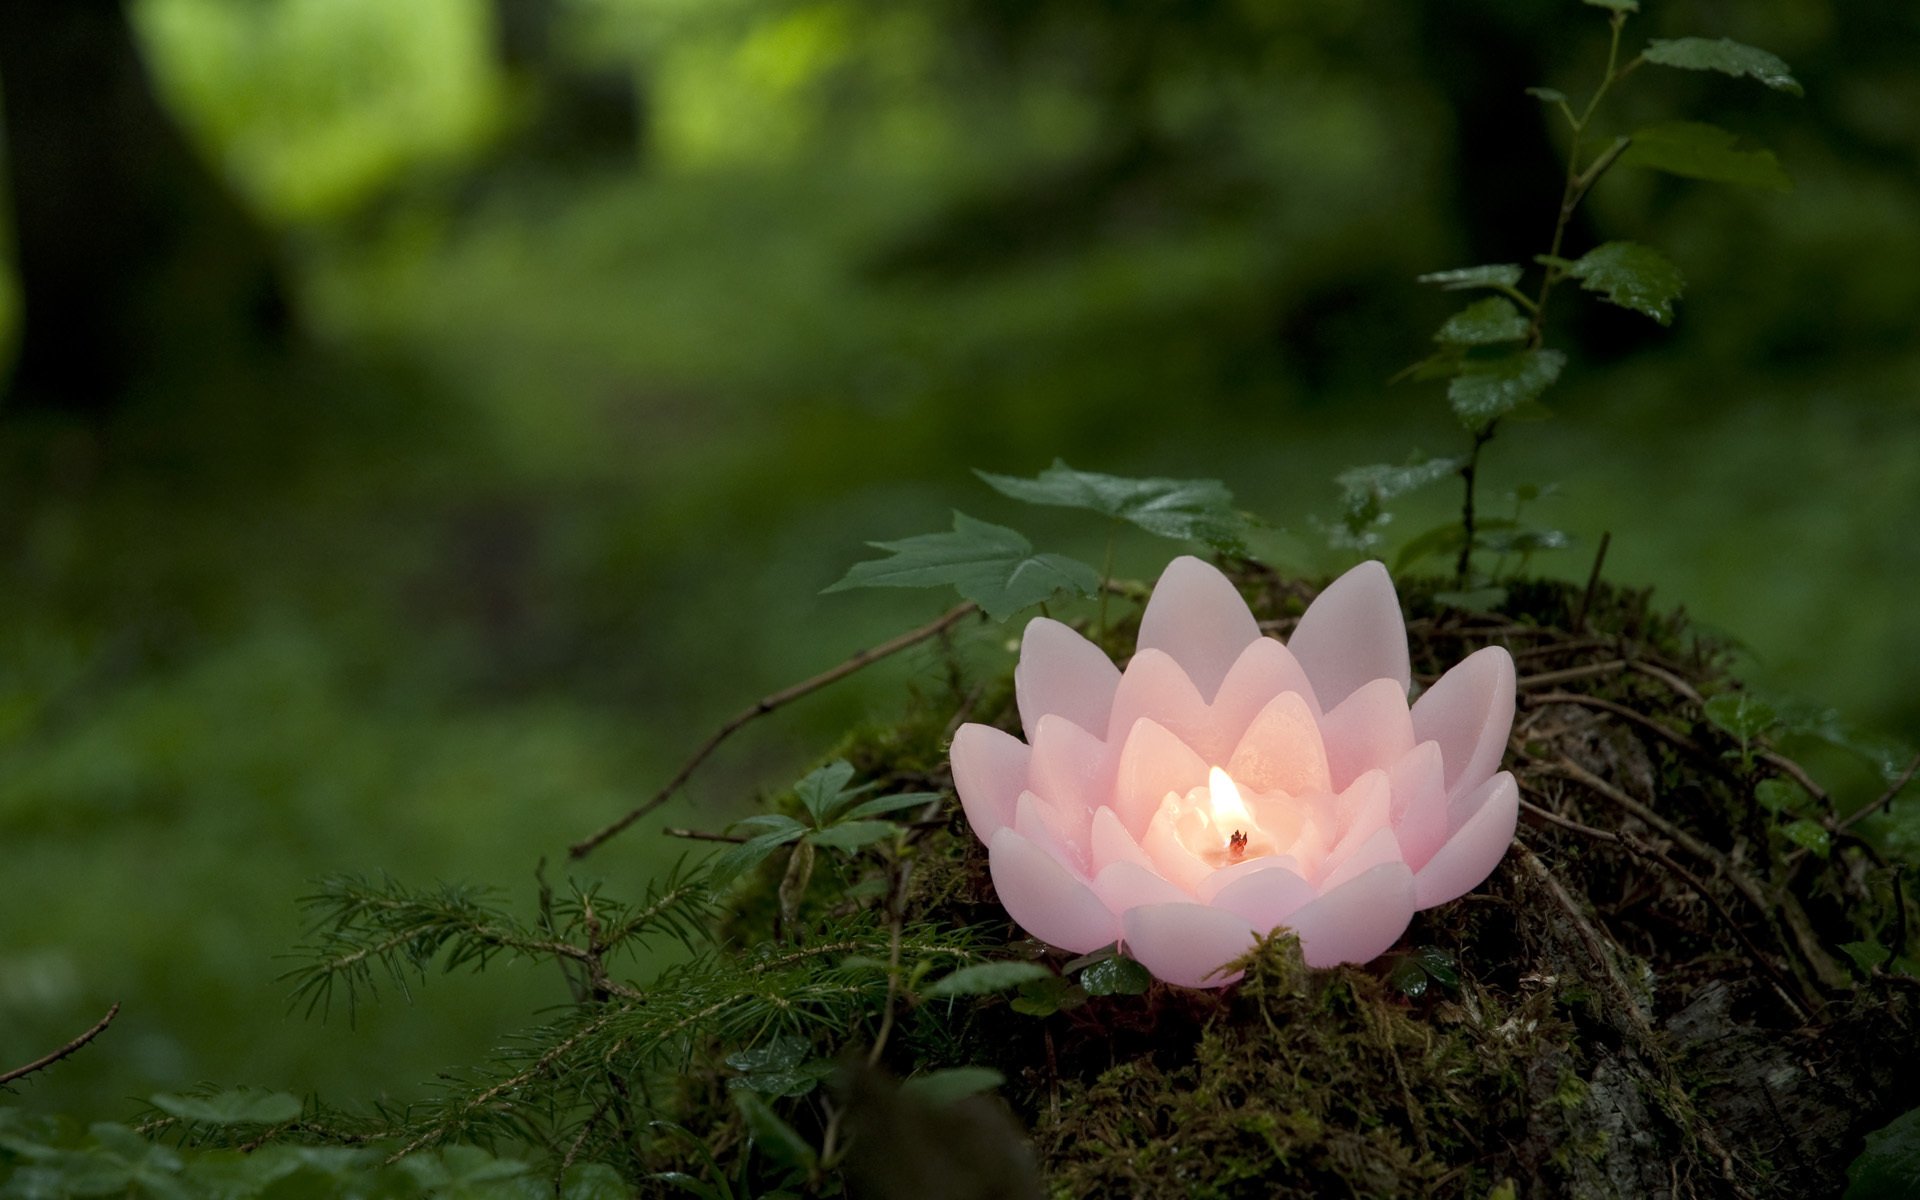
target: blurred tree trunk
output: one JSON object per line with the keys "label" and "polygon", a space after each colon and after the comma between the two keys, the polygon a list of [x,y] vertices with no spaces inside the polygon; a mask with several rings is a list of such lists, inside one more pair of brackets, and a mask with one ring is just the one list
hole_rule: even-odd
{"label": "blurred tree trunk", "polygon": [[498,60],[529,95],[531,116],[507,148],[508,155],[541,164],[570,166],[633,165],[645,152],[646,118],[645,97],[633,71],[615,66],[586,63],[569,54],[563,43],[563,4],[558,0],[493,0]]}
{"label": "blurred tree trunk", "polygon": [[282,345],[290,321],[270,239],[196,153],[156,96],[121,0],[0,0],[0,98],[23,321],[8,405],[99,416],[120,405],[132,384],[159,370],[176,372]]}

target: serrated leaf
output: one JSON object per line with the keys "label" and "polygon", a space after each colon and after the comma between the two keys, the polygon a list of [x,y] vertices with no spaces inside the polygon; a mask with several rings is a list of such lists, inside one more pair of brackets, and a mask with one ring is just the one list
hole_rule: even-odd
{"label": "serrated leaf", "polygon": [[1001,1072],[987,1067],[965,1066],[934,1071],[914,1076],[902,1084],[900,1092],[934,1108],[944,1108],[968,1098],[1001,1086],[1006,1081]]}
{"label": "serrated leaf", "polygon": [[1640,10],[1638,0],[1583,0],[1588,5],[1622,13],[1636,13]]}
{"label": "serrated leaf", "polygon": [[817,1161],[816,1150],[769,1106],[751,1091],[735,1090],[732,1097],[744,1120],[749,1134],[756,1146],[776,1163],[811,1173]]}
{"label": "serrated leaf", "polygon": [[1915,1179],[1920,1179],[1920,1108],[1903,1114],[1879,1129],[1866,1135],[1865,1149],[1847,1169],[1849,1185],[1843,1200],[1912,1200]]}
{"label": "serrated leaf", "polygon": [[1525,93],[1546,103],[1566,103],[1568,98],[1565,93],[1557,89],[1545,87],[1530,87],[1525,89]]}
{"label": "serrated leaf", "polygon": [[1818,822],[1810,819],[1802,818],[1783,827],[1782,831],[1789,840],[1822,858],[1828,857],[1831,849],[1831,835],[1828,829]]}
{"label": "serrated leaf", "polygon": [[1152,981],[1151,975],[1143,965],[1123,955],[1116,954],[1088,966],[1079,976],[1080,985],[1090,995],[1137,995],[1146,992]]}
{"label": "serrated leaf", "polygon": [[1886,963],[1892,956],[1891,950],[1875,941],[1863,941],[1844,942],[1840,947],[1849,957],[1863,974],[1871,975],[1874,969]]}
{"label": "serrated leaf", "polygon": [[150,1102],[158,1109],[179,1119],[212,1124],[280,1124],[298,1119],[302,1110],[301,1101],[292,1094],[240,1087],[207,1096],[187,1096],[163,1093],[150,1096]]}
{"label": "serrated leaf", "polygon": [[836,760],[811,772],[794,785],[794,793],[817,824],[823,823],[831,811],[852,795],[847,788],[855,769],[846,760]]}
{"label": "serrated leaf", "polygon": [[1525,403],[1536,399],[1558,379],[1566,361],[1563,353],[1554,350],[1539,349],[1523,351],[1489,360],[1467,359],[1449,386],[1449,400],[1456,415],[1468,430],[1477,431]]}
{"label": "serrated leaf", "polygon": [[1459,457],[1442,457],[1404,465],[1376,464],[1350,468],[1337,475],[1334,481],[1341,490],[1346,511],[1356,513],[1375,511],[1386,502],[1454,475],[1466,461]]}
{"label": "serrated leaf", "polygon": [[1620,164],[1658,170],[1685,177],[1785,192],[1792,189],[1792,181],[1771,151],[1761,148],[1742,148],[1738,137],[1730,131],[1714,125],[1696,122],[1678,121],[1651,126],[1633,134],[1630,144],[1619,160]]}
{"label": "serrated leaf", "polygon": [[1770,88],[1799,96],[1804,96],[1804,88],[1791,76],[1789,65],[1772,53],[1725,38],[1713,39],[1685,37],[1677,39],[1653,39],[1642,55],[1648,62],[1679,69],[1715,71],[1736,77],[1750,78]]}
{"label": "serrated leaf", "polygon": [[1132,478],[1080,471],[1058,459],[1033,479],[974,471],[984,482],[1003,494],[1032,504],[1085,509],[1128,522],[1148,532],[1173,539],[1199,541],[1226,553],[1245,554],[1246,517],[1233,508],[1232,493],[1219,481],[1206,479]]}
{"label": "serrated leaf", "polygon": [[879,797],[860,803],[846,813],[847,819],[869,818],[910,809],[919,809],[943,798],[942,793],[930,792],[915,792]]}
{"label": "serrated leaf", "polygon": [[974,519],[955,511],[953,531],[871,544],[892,557],[855,564],[840,581],[823,590],[833,592],[859,587],[955,587],[963,598],[977,603],[992,619],[1001,620],[1024,608],[1044,602],[1063,591],[1092,597],[1101,585],[1098,572],[1080,561],[1057,554],[1036,554],[1026,538],[1014,530]]}
{"label": "serrated leaf", "polygon": [[1051,970],[1038,963],[1013,961],[976,964],[960,968],[929,985],[923,993],[924,998],[930,999],[993,994],[1013,989],[1030,982],[1056,977]]}
{"label": "serrated leaf", "polygon": [[847,820],[829,826],[810,835],[809,840],[816,846],[845,851],[855,850],[895,836],[902,832],[902,827],[894,822],[878,820]]}
{"label": "serrated leaf", "polygon": [[1705,715],[1712,723],[1741,741],[1749,741],[1769,729],[1776,720],[1775,710],[1770,704],[1745,692],[1724,692],[1707,699],[1703,707]]}
{"label": "serrated leaf", "polygon": [[1755,799],[1766,810],[1773,813],[1788,813],[1796,809],[1808,798],[1806,792],[1798,785],[1783,778],[1768,778],[1755,785]]}
{"label": "serrated leaf", "polygon": [[1670,325],[1673,314],[1673,302],[1682,294],[1684,279],[1678,268],[1657,250],[1637,243],[1616,241],[1602,244],[1572,263],[1567,270],[1570,276],[1580,281],[1584,289],[1600,293],[1608,302],[1647,315],[1663,326]]}
{"label": "serrated leaf", "polygon": [[1530,328],[1529,322],[1509,300],[1501,295],[1478,301],[1450,317],[1436,334],[1434,340],[1442,344],[1463,347],[1492,345],[1526,339]]}
{"label": "serrated leaf", "polygon": [[1523,268],[1515,264],[1490,264],[1472,267],[1452,269],[1424,274],[1417,277],[1417,282],[1436,285],[1448,291],[1482,288],[1502,289],[1516,286],[1523,276]]}

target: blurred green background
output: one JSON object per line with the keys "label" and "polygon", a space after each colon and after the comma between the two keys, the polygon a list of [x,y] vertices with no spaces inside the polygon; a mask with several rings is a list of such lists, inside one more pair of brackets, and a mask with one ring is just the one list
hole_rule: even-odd
{"label": "blurred green background", "polygon": [[[1294,571],[1342,566],[1318,530],[1343,467],[1463,448],[1437,384],[1386,386],[1456,303],[1414,275],[1544,251],[1560,186],[1558,131],[1527,85],[1585,93],[1605,54],[1605,15],[1574,0],[1185,0],[144,0],[7,7],[0,29],[14,235],[0,282],[0,358],[15,364],[0,438],[0,1068],[38,1056],[123,999],[126,1012],[102,1042],[24,1089],[25,1104],[111,1116],[150,1091],[206,1080],[404,1097],[566,997],[559,978],[506,966],[320,1028],[287,1014],[275,956],[297,943],[305,881],[331,870],[498,882],[527,904],[538,859],[564,874],[564,846],[650,793],[703,733],[753,699],[938,613],[939,595],[820,592],[873,540],[943,528],[954,505],[1098,560],[1105,532],[988,494],[968,468],[1031,474],[1057,455],[1086,470],[1219,478],[1276,527],[1258,549]],[[1782,196],[1616,171],[1574,227],[1571,251],[1620,237],[1663,247],[1691,280],[1672,330],[1563,294],[1550,339],[1574,355],[1547,422],[1509,426],[1488,450],[1485,494],[1558,483],[1532,514],[1575,539],[1540,570],[1583,578],[1601,533],[1614,535],[1606,570],[1749,645],[1748,677],[1894,734],[1918,727],[1920,561],[1920,19],[1909,6],[1832,0],[1650,1],[1628,36],[1726,35],[1776,51],[1807,86],[1803,102],[1723,77],[1642,70],[1621,93],[1608,132],[1671,116],[1714,121],[1774,147],[1798,185]],[[661,820],[712,827],[796,774],[844,728],[946,685],[929,649],[799,705],[732,744]],[[585,866],[628,891],[682,851],[650,823]],[[1458,503],[1452,485],[1408,502],[1391,534],[1442,521]],[[1122,542],[1121,570],[1151,576],[1172,547]]]}

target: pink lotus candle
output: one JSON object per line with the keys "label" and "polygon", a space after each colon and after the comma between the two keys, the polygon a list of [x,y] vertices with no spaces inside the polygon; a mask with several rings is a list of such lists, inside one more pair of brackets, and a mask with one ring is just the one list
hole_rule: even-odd
{"label": "pink lotus candle", "polygon": [[1500,766],[1515,710],[1515,672],[1507,650],[1491,646],[1468,656],[1409,706],[1410,669],[1404,621],[1390,577],[1379,562],[1364,562],[1329,585],[1308,608],[1287,644],[1261,634],[1247,605],[1224,575],[1202,560],[1182,556],[1164,571],[1142,617],[1137,653],[1123,672],[1068,625],[1038,617],[1026,627],[1014,681],[1026,742],[986,725],[963,724],[950,747],[955,784],[972,829],[988,845],[993,886],[1009,914],[1029,935],[1079,954],[1115,942],[1168,984],[1214,988],[1234,981],[1219,968],[1246,951],[1256,936],[1283,927],[1293,930],[1311,967],[1372,960],[1399,940],[1415,911],[1457,898],[1487,878],[1511,844],[1519,808],[1516,781]]}

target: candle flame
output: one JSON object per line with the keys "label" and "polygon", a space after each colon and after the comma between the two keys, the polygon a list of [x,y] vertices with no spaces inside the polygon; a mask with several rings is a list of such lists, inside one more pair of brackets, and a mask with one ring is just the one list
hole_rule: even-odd
{"label": "candle flame", "polygon": [[1209,792],[1212,824],[1218,829],[1243,829],[1255,823],[1237,787],[1225,771],[1215,766],[1209,773]]}

